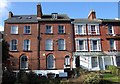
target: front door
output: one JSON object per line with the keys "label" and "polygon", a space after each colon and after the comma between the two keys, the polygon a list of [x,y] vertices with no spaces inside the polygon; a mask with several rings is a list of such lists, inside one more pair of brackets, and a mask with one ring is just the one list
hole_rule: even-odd
{"label": "front door", "polygon": [[76,67],[80,67],[80,57],[78,55],[76,58],[75,64],[76,62]]}

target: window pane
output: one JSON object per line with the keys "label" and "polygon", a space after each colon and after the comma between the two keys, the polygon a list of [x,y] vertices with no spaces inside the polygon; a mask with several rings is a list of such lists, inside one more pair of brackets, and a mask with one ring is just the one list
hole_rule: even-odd
{"label": "window pane", "polygon": [[82,34],[82,25],[78,25],[78,34]]}
{"label": "window pane", "polygon": [[84,50],[84,47],[83,40],[79,40],[79,48],[80,50]]}
{"label": "window pane", "polygon": [[31,33],[31,29],[30,26],[25,26],[24,29],[24,33],[26,34],[30,34]]}
{"label": "window pane", "polygon": [[65,33],[64,26],[60,25],[58,27],[58,33],[62,34]]}
{"label": "window pane", "polygon": [[97,57],[92,57],[92,68],[97,67]]}
{"label": "window pane", "polygon": [[97,50],[97,40],[93,40],[93,50]]}
{"label": "window pane", "polygon": [[47,25],[46,28],[46,33],[52,33],[52,27]]}
{"label": "window pane", "polygon": [[65,50],[65,43],[64,39],[59,39],[58,42],[58,50]]}
{"label": "window pane", "polygon": [[24,40],[24,50],[27,50],[25,51],[30,50],[30,40]]}
{"label": "window pane", "polygon": [[27,69],[28,67],[28,60],[26,56],[21,56],[20,60],[21,58],[21,69]]}
{"label": "window pane", "polygon": [[47,39],[46,42],[46,50],[53,50],[53,43],[51,39]]}
{"label": "window pane", "polygon": [[11,34],[18,34],[18,26],[11,26]]}
{"label": "window pane", "polygon": [[111,34],[113,33],[112,28],[112,26],[110,24],[108,27],[108,33]]}
{"label": "window pane", "polygon": [[114,39],[110,39],[110,49],[114,49]]}
{"label": "window pane", "polygon": [[71,57],[67,56],[65,58],[65,65],[70,65],[70,58]]}
{"label": "window pane", "polygon": [[17,40],[12,40],[11,43],[11,50],[17,50]]}

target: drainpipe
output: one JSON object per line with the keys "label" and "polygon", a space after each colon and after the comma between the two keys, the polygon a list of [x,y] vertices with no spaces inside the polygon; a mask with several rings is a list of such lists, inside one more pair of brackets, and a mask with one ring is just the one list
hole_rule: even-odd
{"label": "drainpipe", "polygon": [[38,38],[37,36],[38,42],[38,53],[37,51],[38,57],[38,70],[40,70],[40,24],[39,21],[37,26],[38,28]]}

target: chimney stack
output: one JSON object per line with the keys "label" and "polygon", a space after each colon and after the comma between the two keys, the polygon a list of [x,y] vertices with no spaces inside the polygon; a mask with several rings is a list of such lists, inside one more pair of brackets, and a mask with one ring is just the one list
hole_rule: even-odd
{"label": "chimney stack", "polygon": [[9,14],[9,18],[12,18],[13,16],[13,14],[10,10]]}
{"label": "chimney stack", "polygon": [[96,12],[93,10],[91,10],[88,16],[89,17],[87,18],[91,20],[96,19]]}
{"label": "chimney stack", "polygon": [[37,18],[41,18],[42,16],[42,11],[41,4],[38,4],[37,7]]}

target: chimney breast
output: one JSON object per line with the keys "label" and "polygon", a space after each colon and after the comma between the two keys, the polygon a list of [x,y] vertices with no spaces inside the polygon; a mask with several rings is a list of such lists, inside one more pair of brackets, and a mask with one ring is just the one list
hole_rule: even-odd
{"label": "chimney breast", "polygon": [[40,18],[42,17],[42,11],[41,4],[38,4],[37,7],[37,17]]}
{"label": "chimney breast", "polygon": [[88,16],[89,17],[87,18],[91,20],[96,19],[96,12],[93,10],[91,10]]}
{"label": "chimney breast", "polygon": [[13,17],[13,14],[10,10],[9,14],[9,18]]}

